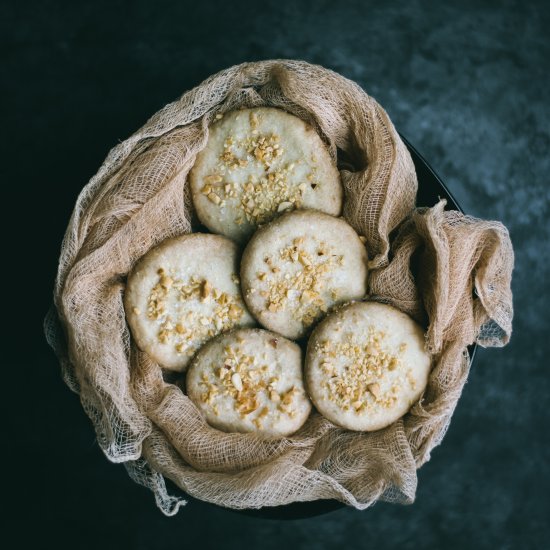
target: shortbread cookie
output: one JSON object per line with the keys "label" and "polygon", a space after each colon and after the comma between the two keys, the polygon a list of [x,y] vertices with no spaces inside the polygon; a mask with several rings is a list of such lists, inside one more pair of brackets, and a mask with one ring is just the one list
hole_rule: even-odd
{"label": "shortbread cookie", "polygon": [[212,231],[242,242],[248,239],[258,225],[269,221],[283,211],[301,207],[317,209],[336,216],[340,213],[342,202],[342,189],[339,173],[325,145],[315,130],[300,119],[282,110],[273,108],[255,108],[229,112],[211,126],[207,145],[198,155],[189,177],[194,204],[200,221]]}
{"label": "shortbread cookie", "polygon": [[363,298],[366,294],[367,276],[367,255],[365,247],[356,233],[344,220],[311,210],[299,210],[284,215],[258,230],[251,239],[243,254],[241,265],[242,291],[250,311],[262,325],[289,338],[295,339],[304,336],[313,323],[326,313],[333,305],[344,301]]}
{"label": "shortbread cookie", "polygon": [[424,334],[422,328],[408,316],[393,307],[373,302],[359,302],[346,306],[329,316],[315,328],[308,343],[305,368],[306,384],[310,396],[318,411],[334,423],[347,429],[359,431],[374,431],[388,426],[404,415],[421,396],[426,386],[431,365],[431,359],[424,347]]}
{"label": "shortbread cookie", "polygon": [[303,387],[301,350],[298,345],[276,334],[261,329],[238,329],[222,335],[208,343],[198,352],[188,371],[186,379],[186,390],[189,397],[204,414],[208,423],[214,427],[227,432],[253,432],[269,436],[283,436],[292,434],[302,426],[310,413],[311,405]]}
{"label": "shortbread cookie", "polygon": [[128,278],[124,299],[126,315],[133,336],[139,348],[146,352],[164,368],[176,371],[183,371],[198,348],[207,340],[236,326],[254,326],[254,321],[248,312],[240,294],[238,274],[238,252],[235,243],[221,236],[195,233],[181,236],[164,242],[150,251],[138,262]]}

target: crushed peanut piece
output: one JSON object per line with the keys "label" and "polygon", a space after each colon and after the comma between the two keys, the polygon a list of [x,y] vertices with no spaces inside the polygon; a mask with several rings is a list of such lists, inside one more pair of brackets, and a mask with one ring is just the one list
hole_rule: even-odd
{"label": "crushed peanut piece", "polygon": [[210,283],[206,280],[205,279],[202,283],[201,288],[201,297],[203,300],[209,297],[212,287]]}
{"label": "crushed peanut piece", "polygon": [[204,183],[207,184],[216,184],[222,182],[223,180],[222,176],[218,174],[211,174],[213,175],[208,175],[203,178]]}
{"label": "crushed peanut piece", "polygon": [[225,367],[225,365],[218,370],[218,377],[221,379],[223,379],[229,371],[230,370]]}
{"label": "crushed peanut piece", "polygon": [[368,346],[367,344],[366,351],[368,355],[370,355],[374,356],[378,354],[378,350],[376,346],[373,344],[369,344]]}
{"label": "crushed peanut piece", "polygon": [[228,311],[230,319],[239,319],[242,315],[243,311],[240,307],[235,304],[231,304]]}
{"label": "crushed peanut piece", "polygon": [[292,202],[286,201],[284,201],[280,203],[277,208],[277,212],[282,212],[287,210],[292,207]]}
{"label": "crushed peanut piece", "polygon": [[378,398],[380,395],[380,385],[377,383],[372,383],[367,386],[367,388],[375,398]]}
{"label": "crushed peanut piece", "polygon": [[242,381],[240,376],[239,373],[235,373],[231,375],[231,380],[234,386],[239,392],[242,391],[243,387]]}
{"label": "crushed peanut piece", "polygon": [[221,203],[221,200],[219,196],[215,193],[214,192],[210,192],[207,196],[208,199],[215,204],[218,205]]}

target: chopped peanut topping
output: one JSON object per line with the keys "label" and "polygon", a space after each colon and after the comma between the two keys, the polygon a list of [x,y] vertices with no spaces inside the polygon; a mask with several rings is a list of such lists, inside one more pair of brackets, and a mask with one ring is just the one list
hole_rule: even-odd
{"label": "chopped peanut topping", "polygon": [[276,389],[280,379],[271,373],[272,368],[267,364],[261,365],[258,358],[244,353],[239,345],[225,347],[221,367],[202,373],[202,383],[205,388],[205,392],[201,394],[201,400],[211,406],[216,396],[231,396],[234,410],[243,418],[251,416],[251,421],[260,429],[262,420],[269,416],[270,411],[274,414],[284,413],[292,417],[296,414],[296,407],[295,398],[304,392],[295,386],[283,391]]}
{"label": "chopped peanut topping", "polygon": [[401,388],[401,384],[408,382],[410,387],[414,389],[415,382],[410,369],[406,376],[401,374],[395,375],[389,374],[401,365],[401,359],[385,350],[382,345],[386,336],[385,332],[377,331],[371,326],[368,330],[368,338],[366,342],[358,343],[352,333],[348,333],[341,342],[330,342],[326,340],[316,344],[316,349],[320,352],[319,367],[328,379],[321,384],[326,390],[328,399],[344,410],[353,410],[359,413],[371,411],[376,407],[391,408],[397,403],[397,397]]}
{"label": "chopped peanut topping", "polygon": [[[159,330],[157,334],[158,341],[163,344],[172,344],[177,353],[184,353],[191,356],[204,341],[232,328],[239,322],[244,313],[244,304],[239,294],[231,295],[213,288],[209,281],[193,278],[187,283],[166,274],[165,270],[161,268],[157,271],[159,280],[152,289],[149,296],[147,306],[147,317],[160,323]],[[165,309],[169,295],[174,300],[184,302],[188,300],[194,300],[200,303],[212,303],[203,314],[193,311],[189,311],[174,321]]]}
{"label": "chopped peanut topping", "polygon": [[[325,242],[321,244],[312,254],[305,249],[305,240],[302,236],[293,240],[293,244],[279,251],[279,259],[286,263],[284,274],[279,275],[280,269],[274,266],[269,274],[262,273],[261,280],[267,282],[267,290],[260,291],[260,295],[266,298],[266,308],[273,313],[283,310],[292,311],[294,318],[301,321],[304,327],[308,327],[319,318],[322,313],[327,311],[330,304],[326,301],[329,296],[333,300],[338,295],[337,290],[329,287],[331,278],[327,277],[339,264],[339,256],[335,254],[329,254]],[[267,256],[266,262],[269,266],[273,260]]]}

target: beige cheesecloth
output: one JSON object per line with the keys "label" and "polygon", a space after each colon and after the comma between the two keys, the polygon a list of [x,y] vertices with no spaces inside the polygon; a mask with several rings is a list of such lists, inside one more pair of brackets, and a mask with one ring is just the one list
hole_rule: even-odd
{"label": "beige cheesecloth", "polygon": [[[384,110],[356,84],[329,70],[299,61],[278,60],[244,64],[219,72],[154,115],[140,130],[110,151],[104,163],[79,196],[62,245],[55,291],[55,308],[46,319],[46,333],[61,362],[64,380],[81,398],[82,405],[94,424],[99,445],[112,462],[124,462],[134,480],[152,489],[159,507],[170,516],[186,501],[167,492],[164,478],[169,478],[191,496],[230,508],[251,508],[333,498],[362,510],[378,500],[406,503],[413,502],[417,483],[416,472],[443,438],[469,372],[468,343],[500,347],[510,339],[512,314],[511,277],[513,253],[507,230],[500,223],[478,220],[444,208],[443,201],[432,208],[415,208],[417,181],[411,157]],[[386,429],[371,433],[350,432],[335,426],[314,411],[302,429],[291,437],[266,441],[251,434],[223,433],[209,427],[196,408],[177,386],[164,381],[161,369],[134,346],[124,317],[123,300],[126,274],[143,254],[166,238],[192,231],[194,216],[186,179],[198,151],[206,145],[209,124],[216,114],[239,108],[266,105],[282,108],[313,124],[338,162],[345,191],[344,217],[366,239],[370,261],[369,294],[375,299],[395,305],[427,326],[426,343],[435,361],[424,397],[406,416]]]}

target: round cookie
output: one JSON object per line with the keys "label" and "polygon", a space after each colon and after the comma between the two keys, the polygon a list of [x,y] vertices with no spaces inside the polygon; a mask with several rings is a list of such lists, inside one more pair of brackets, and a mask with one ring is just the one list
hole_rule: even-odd
{"label": "round cookie", "polygon": [[284,436],[292,434],[304,424],[311,410],[311,405],[303,386],[301,349],[297,344],[268,331],[257,329],[236,329],[209,342],[197,353],[186,375],[186,390],[189,397],[204,414],[208,423],[214,427],[227,432],[252,432],[268,436]]}
{"label": "round cookie", "polygon": [[424,348],[424,333],[421,327],[407,315],[393,307],[373,302],[358,302],[346,306],[329,316],[315,328],[308,343],[305,368],[306,385],[310,396],[318,411],[332,422],[347,429],[359,431],[374,431],[388,426],[404,415],[420,397],[426,386],[431,365],[431,358]]}
{"label": "round cookie", "polygon": [[301,207],[317,209],[332,215],[339,215],[342,204],[342,189],[339,173],[325,145],[315,130],[300,119],[282,110],[273,108],[255,108],[229,112],[211,126],[206,146],[198,155],[189,177],[194,205],[200,221],[213,232],[225,235],[239,242],[246,241],[259,224],[266,223],[283,211]]}
{"label": "round cookie", "polygon": [[241,264],[241,277],[243,294],[250,311],[262,325],[291,339],[296,339],[305,335],[311,325],[335,304],[365,297],[367,286],[367,255],[365,247],[353,229],[343,220],[314,210],[299,210],[285,214],[256,231],[243,253]]}
{"label": "round cookie", "polygon": [[176,371],[184,371],[195,352],[205,341],[222,332],[237,326],[255,326],[254,321],[247,310],[240,293],[238,276],[238,252],[236,244],[221,236],[197,233],[185,235],[165,241],[142,257],[129,275],[124,298],[126,317],[133,336],[139,348],[146,352],[164,368]]}

